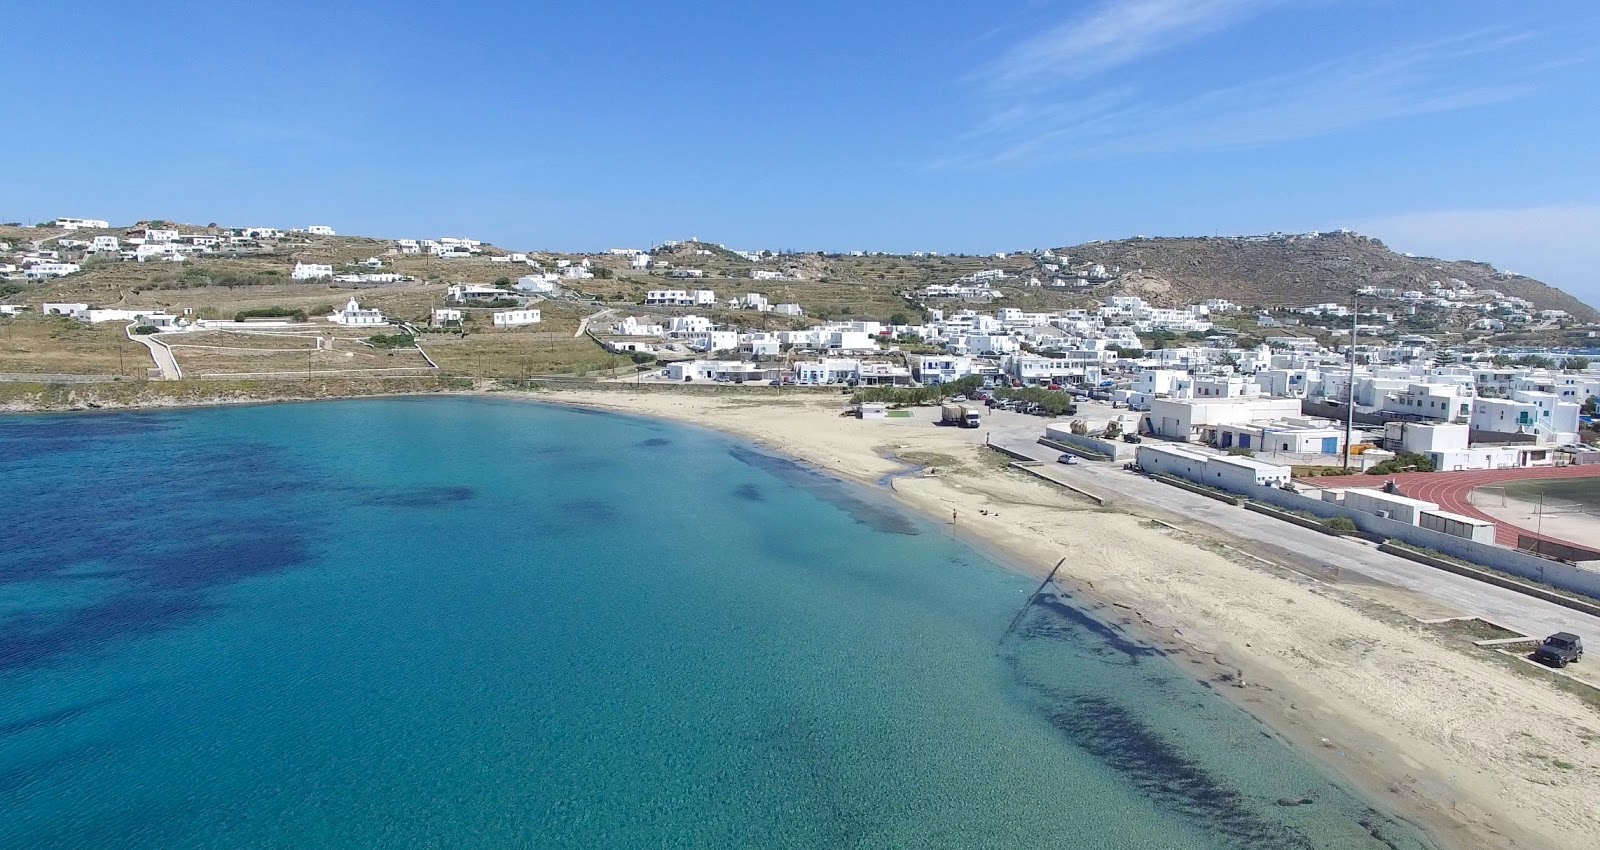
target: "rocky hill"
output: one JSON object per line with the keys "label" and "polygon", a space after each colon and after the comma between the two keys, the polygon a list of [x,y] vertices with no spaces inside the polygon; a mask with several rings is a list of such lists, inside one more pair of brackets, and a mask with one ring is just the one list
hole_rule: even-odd
{"label": "rocky hill", "polygon": [[1139,295],[1154,303],[1173,306],[1222,297],[1244,305],[1301,306],[1325,302],[1346,302],[1355,287],[1368,286],[1426,290],[1433,280],[1448,286],[1453,278],[1481,289],[1492,289],[1533,302],[1540,309],[1562,309],[1582,320],[1600,320],[1600,312],[1560,289],[1527,277],[1501,272],[1486,263],[1407,256],[1393,252],[1377,239],[1347,232],[1263,237],[1142,238],[1085,244],[1058,249],[1055,253],[1069,258],[1073,270],[1097,263],[1116,273],[1108,293]]}

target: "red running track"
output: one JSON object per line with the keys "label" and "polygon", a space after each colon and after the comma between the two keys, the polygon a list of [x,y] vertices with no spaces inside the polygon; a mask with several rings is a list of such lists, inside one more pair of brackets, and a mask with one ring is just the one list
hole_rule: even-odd
{"label": "red running track", "polygon": [[[1469,501],[1470,491],[1479,487],[1513,481],[1565,478],[1600,477],[1600,464],[1571,466],[1433,473],[1406,473],[1384,476],[1360,475],[1333,479],[1321,478],[1305,482],[1314,486],[1339,487],[1382,488],[1386,482],[1394,481],[1404,496],[1438,504],[1442,510],[1497,523],[1496,543],[1516,549],[1519,534],[1540,537],[1532,530],[1510,525],[1477,509]],[[1543,535],[1545,539],[1568,543],[1549,536]]]}

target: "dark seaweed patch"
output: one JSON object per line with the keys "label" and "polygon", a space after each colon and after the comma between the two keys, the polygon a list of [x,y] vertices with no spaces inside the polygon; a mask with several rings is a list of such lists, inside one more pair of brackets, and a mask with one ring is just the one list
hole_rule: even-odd
{"label": "dark seaweed patch", "polygon": [[661,447],[670,445],[672,441],[670,439],[658,437],[653,437],[641,441],[638,445],[642,447]]}
{"label": "dark seaweed patch", "polygon": [[622,521],[622,513],[612,504],[596,498],[581,498],[560,502],[555,512],[555,516],[561,523],[580,528],[592,524],[614,524]]}
{"label": "dark seaweed patch", "polygon": [[861,498],[847,485],[790,460],[758,452],[739,446],[734,446],[728,450],[731,456],[744,463],[767,472],[789,484],[806,489],[852,516],[857,523],[866,525],[879,532],[912,536],[921,533],[916,524],[907,516],[890,505],[879,501]]}
{"label": "dark seaweed patch", "polygon": [[195,594],[159,594],[142,592],[121,594],[53,617],[21,617],[10,620],[0,630],[0,671],[40,666],[66,654],[79,652],[112,640],[154,633],[208,613],[213,607]]}
{"label": "dark seaweed patch", "polygon": [[1143,657],[1164,655],[1160,649],[1129,640],[1124,634],[1111,625],[1102,622],[1072,605],[1061,597],[1050,593],[1041,593],[1030,602],[1037,609],[1054,615],[1055,619],[1031,618],[1020,633],[1026,638],[1059,638],[1076,631],[1088,632],[1107,648],[1124,656],[1136,664]]}
{"label": "dark seaweed patch", "polygon": [[1147,798],[1253,850],[1311,850],[1315,844],[1296,828],[1266,819],[1251,810],[1250,799],[1223,784],[1129,711],[1106,698],[1065,693],[1038,682],[1026,683],[1047,700],[1046,719],[1076,745],[1117,771]]}
{"label": "dark seaweed patch", "polygon": [[[0,464],[0,479],[46,481],[7,506],[10,545],[0,548],[0,584],[52,583],[87,601],[68,609],[49,607],[20,612],[0,622],[0,670],[39,667],[73,655],[91,652],[116,639],[153,633],[213,613],[212,590],[240,580],[302,567],[312,560],[309,541],[316,538],[319,518],[303,501],[276,500],[269,511],[261,508],[263,498],[307,489],[276,447],[252,442],[217,444],[189,439],[166,424],[148,418],[108,416],[58,418],[37,423],[6,423],[0,435],[12,447],[32,444],[26,453]],[[86,440],[107,439],[117,444],[102,447],[110,462],[78,465],[39,449],[41,428],[63,444],[82,445]]]}
{"label": "dark seaweed patch", "polygon": [[471,500],[477,495],[474,488],[463,486],[425,486],[370,494],[363,500],[366,504],[377,507],[413,509],[432,509],[441,508]]}
{"label": "dark seaweed patch", "polygon": [[90,713],[95,709],[116,701],[111,698],[99,698],[65,708],[43,712],[18,720],[0,723],[0,740],[34,730],[48,728],[62,724]]}
{"label": "dark seaweed patch", "polygon": [[734,492],[736,497],[743,500],[753,502],[760,502],[764,501],[764,496],[758,487],[753,484],[745,483],[736,488]]}

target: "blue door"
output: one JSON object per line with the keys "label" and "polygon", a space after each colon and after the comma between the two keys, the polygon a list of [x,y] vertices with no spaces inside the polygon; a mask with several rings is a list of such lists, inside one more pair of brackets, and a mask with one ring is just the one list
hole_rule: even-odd
{"label": "blue door", "polygon": [[1324,454],[1336,454],[1338,451],[1338,437],[1323,438],[1321,452]]}
{"label": "blue door", "polygon": [[1239,434],[1239,444],[1241,448],[1251,448],[1251,437],[1247,434]]}
{"label": "blue door", "polygon": [[1221,448],[1228,448],[1232,446],[1233,438],[1233,434],[1230,432],[1223,432],[1221,440]]}

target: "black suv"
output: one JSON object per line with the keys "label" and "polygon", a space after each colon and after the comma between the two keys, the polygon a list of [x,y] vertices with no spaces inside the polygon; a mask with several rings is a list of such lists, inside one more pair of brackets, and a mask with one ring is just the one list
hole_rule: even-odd
{"label": "black suv", "polygon": [[1583,653],[1583,643],[1578,636],[1570,633],[1560,632],[1547,637],[1534,651],[1532,655],[1533,660],[1550,666],[1559,668],[1581,660]]}

